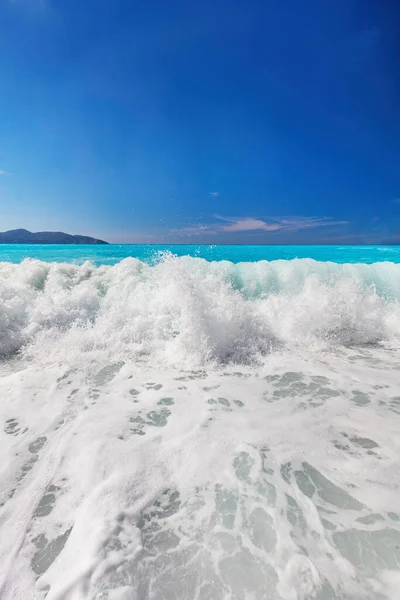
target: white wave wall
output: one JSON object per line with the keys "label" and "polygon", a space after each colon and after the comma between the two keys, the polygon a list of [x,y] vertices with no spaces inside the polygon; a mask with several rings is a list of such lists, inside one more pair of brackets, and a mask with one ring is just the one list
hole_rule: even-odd
{"label": "white wave wall", "polygon": [[310,259],[235,264],[225,261],[211,263],[199,258],[166,256],[153,266],[130,257],[113,266],[96,267],[89,263],[81,265],[26,260],[20,264],[0,263],[0,355],[5,356],[18,352],[41,361],[62,361],[89,363],[94,360],[114,359],[153,360],[159,365],[191,368],[213,363],[250,363],[279,347],[305,347],[320,350],[339,345],[375,344],[383,342],[397,345],[400,340],[400,265],[388,262],[370,264],[343,264],[318,262]]}

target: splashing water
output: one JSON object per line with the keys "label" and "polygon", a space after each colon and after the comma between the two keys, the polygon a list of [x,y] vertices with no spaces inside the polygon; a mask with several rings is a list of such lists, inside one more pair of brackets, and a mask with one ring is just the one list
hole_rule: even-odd
{"label": "splashing water", "polygon": [[400,265],[392,263],[340,264],[303,259],[237,263],[168,255],[150,264],[129,257],[112,266],[24,260],[21,264],[0,263],[0,410],[2,467],[0,475],[0,594],[2,598],[128,600],[283,600],[396,599],[400,582],[399,439],[400,399]]}

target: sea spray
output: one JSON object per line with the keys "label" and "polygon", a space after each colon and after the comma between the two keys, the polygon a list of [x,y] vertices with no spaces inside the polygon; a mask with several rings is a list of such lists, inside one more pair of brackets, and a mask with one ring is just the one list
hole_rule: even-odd
{"label": "sea spray", "polygon": [[197,368],[210,362],[247,364],[259,360],[267,353],[281,347],[350,345],[388,343],[397,344],[400,339],[400,265],[390,263],[354,264],[319,263],[310,259],[251,263],[208,262],[199,258],[167,256],[151,265],[130,257],[113,266],[74,265],[26,260],[19,265],[0,263],[0,353],[4,356],[19,350],[42,360],[85,360],[108,355],[131,360],[148,356],[161,364]]}

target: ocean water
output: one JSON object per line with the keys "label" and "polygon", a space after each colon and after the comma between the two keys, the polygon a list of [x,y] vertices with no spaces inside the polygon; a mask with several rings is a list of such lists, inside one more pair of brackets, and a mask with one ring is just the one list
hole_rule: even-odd
{"label": "ocean water", "polygon": [[400,251],[397,247],[123,246],[0,246],[0,597],[5,600],[391,600],[399,598],[400,575]]}
{"label": "ocean water", "polygon": [[368,264],[384,261],[400,263],[400,246],[303,246],[221,245],[44,245],[17,245],[0,245],[0,260],[17,263],[27,258],[35,258],[43,261],[58,262],[73,262],[79,264],[89,261],[98,266],[103,265],[113,265],[128,257],[133,257],[145,262],[153,262],[158,259],[160,254],[170,253],[176,256],[190,256],[204,259],[208,261],[219,261],[226,260],[234,263],[247,262],[286,260],[301,258],[310,258],[321,262],[352,263],[364,263]]}

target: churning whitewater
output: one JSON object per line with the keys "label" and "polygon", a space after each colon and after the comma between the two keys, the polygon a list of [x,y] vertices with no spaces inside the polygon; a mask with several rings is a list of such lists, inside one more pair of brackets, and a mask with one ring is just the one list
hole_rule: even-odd
{"label": "churning whitewater", "polygon": [[129,257],[114,265],[51,263],[28,259],[19,264],[0,263],[0,533],[0,597],[9,600],[396,600],[400,583],[400,264],[341,264],[304,259],[237,263],[167,255],[150,264]]}

